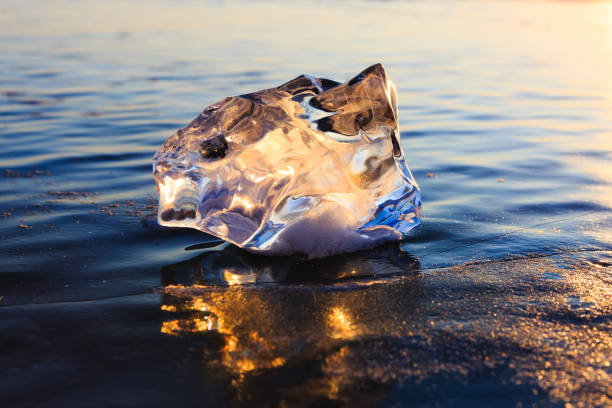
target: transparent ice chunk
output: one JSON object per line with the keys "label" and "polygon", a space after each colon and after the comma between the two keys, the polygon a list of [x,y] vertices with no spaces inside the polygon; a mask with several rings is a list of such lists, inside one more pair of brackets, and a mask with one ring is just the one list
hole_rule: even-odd
{"label": "transparent ice chunk", "polygon": [[362,249],[401,238],[420,223],[421,201],[419,188],[405,162],[398,134],[396,91],[382,65],[376,63],[346,83],[302,75],[278,87],[224,99],[208,107],[195,119],[168,139],[154,156],[153,169],[159,192],[158,222],[163,226],[196,228],[254,252],[278,255],[301,253],[313,258]]}

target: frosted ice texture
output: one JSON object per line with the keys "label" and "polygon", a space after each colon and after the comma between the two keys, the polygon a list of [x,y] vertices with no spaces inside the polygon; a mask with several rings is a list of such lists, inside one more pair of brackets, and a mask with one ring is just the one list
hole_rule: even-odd
{"label": "frosted ice texture", "polygon": [[154,156],[154,175],[159,191],[158,222],[163,226],[196,228],[254,252],[283,255],[301,253],[312,258],[367,248],[387,241],[398,240],[420,223],[421,201],[419,189],[405,161],[398,134],[396,91],[382,65],[376,63],[346,83],[302,75],[278,87],[224,99],[208,107],[195,119],[168,139]]}

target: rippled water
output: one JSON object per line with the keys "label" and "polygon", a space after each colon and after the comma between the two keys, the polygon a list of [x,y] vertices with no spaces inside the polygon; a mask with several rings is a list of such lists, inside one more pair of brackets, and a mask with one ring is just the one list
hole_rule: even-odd
{"label": "rippled water", "polygon": [[[611,3],[535,2],[341,2],[300,5],[173,2],[8,2],[0,4],[0,217],[0,359],[5,370],[0,391],[3,399],[33,405],[84,405],[166,403],[205,405],[375,405],[468,406],[480,403],[602,406],[610,403],[612,210],[612,11]],[[156,193],[151,172],[151,157],[164,140],[210,104],[224,97],[276,86],[302,73],[344,81],[374,62],[382,62],[398,89],[402,145],[409,165],[423,192],[423,226],[403,243],[315,262],[254,257],[196,231],[159,229],[154,221]],[[72,387],[60,395],[55,391],[59,384]]]}

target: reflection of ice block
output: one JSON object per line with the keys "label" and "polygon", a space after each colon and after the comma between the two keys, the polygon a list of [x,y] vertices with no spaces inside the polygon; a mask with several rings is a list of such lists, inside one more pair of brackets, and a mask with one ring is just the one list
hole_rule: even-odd
{"label": "reflection of ice block", "polygon": [[400,238],[420,222],[421,199],[418,187],[405,162],[398,135],[396,92],[382,65],[375,64],[344,84],[303,75],[279,87],[227,98],[208,107],[194,120],[167,140],[154,156],[154,175],[159,191],[159,224],[169,226],[196,228],[252,251],[270,254],[302,253],[314,257],[361,249]]}

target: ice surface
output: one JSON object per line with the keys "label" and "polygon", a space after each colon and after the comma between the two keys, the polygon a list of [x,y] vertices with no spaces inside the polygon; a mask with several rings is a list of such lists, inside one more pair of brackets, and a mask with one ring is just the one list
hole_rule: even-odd
{"label": "ice surface", "polygon": [[282,255],[301,253],[313,258],[371,247],[387,241],[398,240],[420,223],[421,201],[419,189],[405,161],[398,134],[396,91],[381,64],[375,64],[344,84],[304,74],[278,87],[224,99],[208,107],[195,119],[168,139],[154,156],[154,175],[159,191],[158,223],[165,226],[194,228],[224,239],[253,252]]}

